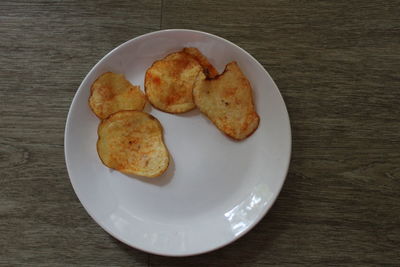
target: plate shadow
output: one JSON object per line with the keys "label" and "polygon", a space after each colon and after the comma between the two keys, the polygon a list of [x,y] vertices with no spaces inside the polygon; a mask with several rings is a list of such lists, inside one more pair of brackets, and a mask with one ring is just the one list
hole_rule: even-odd
{"label": "plate shadow", "polygon": [[176,114],[177,115],[181,117],[190,117],[199,116],[200,114],[200,112],[198,108],[196,108],[194,109],[184,113]]}
{"label": "plate shadow", "polygon": [[147,102],[146,103],[143,109],[143,112],[145,112],[150,114],[153,108],[151,104]]}

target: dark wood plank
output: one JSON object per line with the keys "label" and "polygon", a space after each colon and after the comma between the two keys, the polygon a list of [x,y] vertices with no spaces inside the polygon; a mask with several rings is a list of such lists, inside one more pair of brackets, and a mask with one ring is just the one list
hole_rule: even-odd
{"label": "dark wood plank", "polygon": [[68,178],[64,160],[63,137],[65,122],[70,103],[78,86],[92,66],[109,51],[119,44],[141,34],[159,29],[161,1],[0,1],[0,194],[0,266],[45,266],[79,265],[90,266],[120,266],[125,265],[148,266],[147,254],[124,245],[112,238],[93,221],[82,207],[74,193]]}
{"label": "dark wood plank", "polygon": [[397,1],[173,1],[164,1],[162,28],[188,28],[202,30],[222,36],[236,43],[251,53],[264,65],[276,82],[284,97],[290,114],[293,133],[293,155],[289,174],[281,195],[270,212],[258,226],[243,238],[220,250],[204,255],[186,258],[168,258],[157,256],[150,256],[150,266],[203,266],[326,265],[400,265],[400,150],[400,9]]}

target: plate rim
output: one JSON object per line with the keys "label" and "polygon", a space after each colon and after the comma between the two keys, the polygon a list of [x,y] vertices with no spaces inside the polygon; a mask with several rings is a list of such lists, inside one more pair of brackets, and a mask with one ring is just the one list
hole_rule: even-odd
{"label": "plate rim", "polygon": [[[118,45],[107,53],[91,67],[90,71],[86,74],[76,91],[69,107],[64,130],[64,158],[67,169],[68,177],[75,193],[80,203],[91,218],[93,220],[106,232],[114,238],[123,243],[131,247],[147,253],[161,256],[178,257],[194,256],[211,252],[219,249],[233,243],[245,235],[257,225],[266,215],[275,203],[282,190],[284,184],[287,178],[291,161],[292,149],[292,133],[290,119],[286,104],[278,87],[272,77],[260,62],[244,49],[232,42],[224,38],[217,35],[202,31],[182,28],[174,28],[152,31],[132,38]],[[76,104],[78,94],[82,86],[91,74],[95,71],[96,67],[102,63],[107,57],[123,47],[136,40],[159,34],[164,32],[183,32],[200,34],[212,37],[228,43],[239,49],[247,55],[254,63],[260,67],[271,80],[273,84],[277,89],[278,96],[282,101],[285,114],[288,123],[287,127],[288,133],[288,158],[283,177],[279,185],[279,188],[277,192],[271,199],[270,204],[263,209],[246,229],[235,236],[227,242],[217,246],[193,252],[185,253],[163,253],[152,251],[148,249],[139,247],[133,244],[122,236],[118,236],[109,229],[95,216],[81,199],[76,190],[77,186],[71,178],[71,166],[69,166],[68,145],[68,134],[70,130],[71,118],[71,110]]]}

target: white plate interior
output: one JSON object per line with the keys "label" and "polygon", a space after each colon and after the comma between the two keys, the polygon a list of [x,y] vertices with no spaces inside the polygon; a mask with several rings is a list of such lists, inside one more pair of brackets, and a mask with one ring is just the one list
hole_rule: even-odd
{"label": "white plate interior", "polygon": [[[165,30],[144,35],[126,42],[109,53],[89,72],[76,93],[68,115],[65,136],[65,153],[68,172],[75,191],[84,207],[99,225],[116,238],[136,248],[156,254],[180,256],[198,254],[218,248],[235,240],[249,230],[263,217],[278,195],[286,176],[290,158],[291,144],[290,125],[285,105],[277,87],[262,66],[246,52],[234,44],[219,37],[202,32],[186,30]],[[88,107],[89,87],[98,76],[107,71],[122,73],[134,84],[143,87],[145,70],[155,61],[172,52],[191,46],[200,49],[221,73],[228,62],[237,61],[240,67],[252,84],[256,107],[261,119],[259,127],[255,133],[244,141],[233,141],[224,135],[204,116],[196,110],[180,115],[169,114],[157,110],[147,104],[145,110],[158,118],[164,128],[164,139],[172,157],[172,161],[167,172],[160,177],[152,179],[129,176],[105,167],[99,160],[96,150],[98,120]]]}

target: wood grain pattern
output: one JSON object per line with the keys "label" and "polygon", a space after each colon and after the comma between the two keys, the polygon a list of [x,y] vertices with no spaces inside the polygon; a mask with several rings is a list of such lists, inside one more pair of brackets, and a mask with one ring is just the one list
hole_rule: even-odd
{"label": "wood grain pattern", "polygon": [[[0,1],[0,266],[28,265],[55,266],[71,265],[94,266],[200,266],[328,265],[400,265],[400,8],[397,1],[285,1],[204,1],[78,1]],[[293,152],[289,175],[279,198],[267,216],[248,234],[233,244],[205,255],[183,258],[169,258],[152,255],[130,248],[109,236],[88,216],[76,197],[70,184],[64,163],[63,140],[65,120],[73,95],[86,74],[101,57],[120,43],[146,32],[157,30],[163,28],[190,28],[210,32],[231,40],[248,51],[265,66],[281,90],[290,114],[293,134]]]}
{"label": "wood grain pattern", "polygon": [[234,42],[248,51],[264,65],[274,79],[283,94],[290,114],[293,134],[293,151],[290,171],[282,192],[271,211],[254,230],[238,241],[220,250],[205,255],[181,259],[173,259],[155,256],[150,257],[150,266],[237,266],[334,264],[339,265],[400,265],[400,135],[400,78],[400,8],[395,1],[240,1],[164,1],[162,28],[192,28],[217,34]]}
{"label": "wood grain pattern", "polygon": [[148,266],[148,254],[125,246],[108,235],[88,216],[75,195],[68,178],[64,160],[63,135],[68,109],[77,88],[91,67],[102,57],[116,46],[135,36],[159,29],[161,1],[155,1],[18,1],[0,1],[0,8],[0,212],[0,266],[7,266],[58,266],[73,265],[96,266],[127,265]]}

